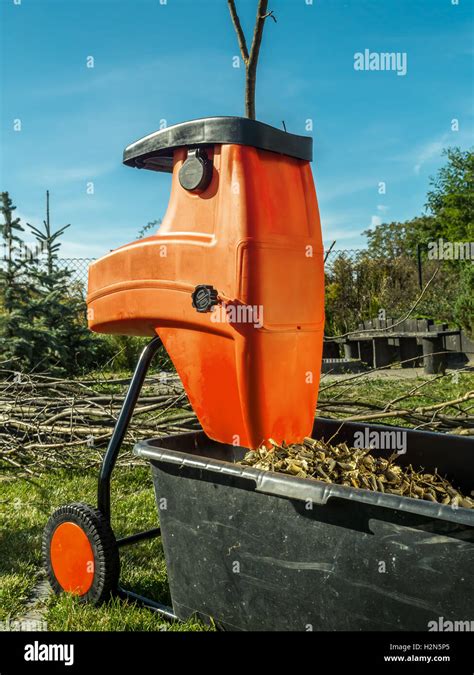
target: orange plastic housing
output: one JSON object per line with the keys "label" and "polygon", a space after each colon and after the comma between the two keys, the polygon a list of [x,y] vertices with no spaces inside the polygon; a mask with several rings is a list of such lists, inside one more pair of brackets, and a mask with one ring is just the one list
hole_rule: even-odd
{"label": "orange plastic housing", "polygon": [[[206,434],[217,441],[253,448],[268,440],[298,442],[311,433],[316,405],[321,365],[324,321],[324,282],[322,237],[316,195],[309,162],[247,145],[223,144],[208,148],[213,164],[212,181],[202,193],[188,191],[180,185],[178,173],[187,155],[187,148],[174,149],[171,197],[165,218],[157,233],[111,252],[90,266],[88,295],[89,327],[96,332],[146,336],[159,335],[179,374],[193,408]],[[197,284],[210,284],[218,291],[220,304],[209,313],[197,313],[190,298]]]}

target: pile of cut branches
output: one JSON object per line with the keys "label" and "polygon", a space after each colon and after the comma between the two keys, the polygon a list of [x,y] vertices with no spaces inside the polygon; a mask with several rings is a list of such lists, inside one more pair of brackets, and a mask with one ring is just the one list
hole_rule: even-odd
{"label": "pile of cut branches", "polygon": [[[378,398],[369,395],[371,379],[374,379],[376,369],[342,379],[331,379],[326,383],[323,376],[319,390],[318,407],[318,414],[322,416],[340,418],[346,421],[408,425],[413,428],[461,435],[474,436],[474,390],[464,391],[452,398],[446,395],[446,386],[452,378],[452,374],[407,381],[407,388],[389,400],[385,396]],[[442,394],[434,392],[437,382]],[[462,375],[462,368],[455,373],[459,379]]]}
{"label": "pile of cut branches", "polygon": [[[33,467],[42,471],[52,468],[86,467],[100,463],[105,448],[110,438],[124,399],[129,379],[125,378],[61,379],[41,375],[23,374],[0,370],[0,468],[31,472]],[[126,438],[126,450],[139,439],[200,428],[177,376],[169,372],[147,377]],[[122,464],[134,461],[129,451],[120,456]]]}
{"label": "pile of cut branches", "polygon": [[[100,464],[106,446],[110,438],[124,399],[129,379],[100,375],[86,379],[60,379],[45,375],[16,373],[0,368],[0,469],[31,473],[57,468],[86,468]],[[373,376],[373,371],[344,379],[322,380],[318,405],[318,415],[340,419],[401,424],[417,428],[474,436],[474,391],[459,387],[448,387],[447,375],[405,383],[401,391],[397,380],[381,389],[381,379],[376,382],[364,380]],[[136,461],[129,451],[137,440],[200,428],[177,375],[163,372],[147,378],[134,413],[119,462],[126,464]],[[471,375],[465,376],[469,389]]]}

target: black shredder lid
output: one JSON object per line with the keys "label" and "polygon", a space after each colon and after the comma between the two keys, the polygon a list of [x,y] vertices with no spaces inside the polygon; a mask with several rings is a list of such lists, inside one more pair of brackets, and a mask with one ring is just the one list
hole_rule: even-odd
{"label": "black shredder lid", "polygon": [[123,162],[128,166],[172,173],[173,151],[180,147],[195,147],[218,144],[240,144],[278,153],[306,161],[312,161],[312,138],[289,133],[258,121],[239,117],[211,117],[180,123],[155,132],[129,145],[124,151]]}

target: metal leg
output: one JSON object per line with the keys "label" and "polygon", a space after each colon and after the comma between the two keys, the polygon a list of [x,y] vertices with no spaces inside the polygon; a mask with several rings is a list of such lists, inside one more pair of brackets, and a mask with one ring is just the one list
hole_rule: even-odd
{"label": "metal leg", "polygon": [[143,349],[130,383],[128,390],[102,463],[98,485],[98,508],[110,522],[110,487],[111,475],[130,421],[151,362],[161,343],[160,337],[156,337]]}
{"label": "metal leg", "polygon": [[131,545],[141,541],[150,540],[148,539],[156,538],[161,536],[161,528],[156,528],[149,530],[137,533],[137,534],[127,536],[116,540],[117,545],[119,548],[123,546]]}
{"label": "metal leg", "polygon": [[152,610],[155,611],[171,621],[177,620],[178,618],[174,613],[171,607],[158,603],[151,599],[119,586],[118,593],[119,597],[135,602]]}

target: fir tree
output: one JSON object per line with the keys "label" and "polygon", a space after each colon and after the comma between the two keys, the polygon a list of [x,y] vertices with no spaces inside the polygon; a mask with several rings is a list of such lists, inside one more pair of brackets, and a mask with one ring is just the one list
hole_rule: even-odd
{"label": "fir tree", "polygon": [[49,190],[46,195],[46,218],[41,229],[28,224],[38,243],[38,247],[42,254],[32,265],[31,274],[35,281],[36,295],[32,303],[31,309],[36,333],[36,341],[43,367],[52,373],[70,375],[91,367],[95,361],[99,343],[87,327],[85,302],[79,290],[71,285],[71,271],[59,267],[58,254],[61,244],[59,240],[69,224],[53,231],[50,219]]}
{"label": "fir tree", "polygon": [[13,218],[16,208],[13,204],[8,192],[1,192],[1,205],[0,210],[4,218],[4,222],[0,224],[0,233],[2,240],[3,255],[2,256],[2,265],[0,268],[0,284],[3,308],[7,314],[11,313],[15,308],[17,304],[24,297],[23,289],[19,281],[19,277],[24,266],[24,262],[18,254],[21,254],[23,247],[23,242],[21,238],[17,233],[24,232],[24,228],[20,225],[20,218]]}
{"label": "fir tree", "polygon": [[0,299],[1,303],[0,324],[0,358],[4,361],[11,361],[12,368],[30,358],[32,351],[31,323],[28,308],[32,290],[27,275],[28,257],[27,250],[19,233],[24,232],[19,218],[14,216],[15,207],[8,192],[2,192],[0,210],[3,216],[3,221],[0,225],[3,253],[0,268]]}
{"label": "fir tree", "polygon": [[104,350],[103,342],[87,329],[85,302],[81,290],[71,284],[71,271],[61,268],[58,258],[61,236],[69,225],[53,231],[50,218],[49,192],[46,193],[46,217],[41,227],[28,225],[37,242],[35,250],[31,251],[24,245],[19,233],[24,231],[19,219],[13,216],[15,208],[7,192],[2,194],[1,210],[4,222],[0,226],[0,234],[3,241],[4,256],[0,269],[0,360],[9,362],[12,369],[30,372],[34,370],[46,372],[55,375],[71,375],[92,368],[100,359],[99,352]]}

